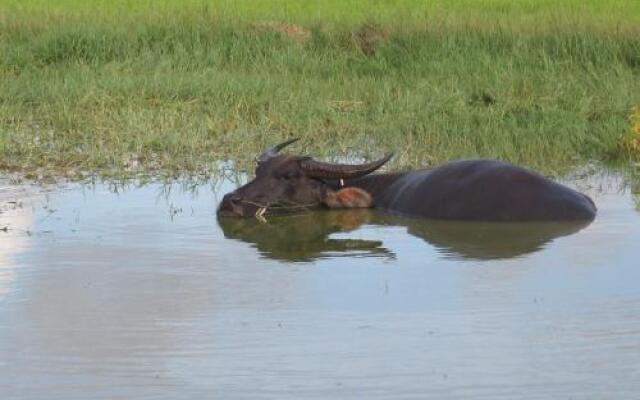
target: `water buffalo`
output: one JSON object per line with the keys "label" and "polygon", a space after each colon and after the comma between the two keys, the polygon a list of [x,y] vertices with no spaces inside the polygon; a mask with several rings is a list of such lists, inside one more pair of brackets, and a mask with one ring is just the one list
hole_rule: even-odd
{"label": "water buffalo", "polygon": [[395,214],[435,219],[479,221],[541,221],[592,220],[596,213],[596,206],[588,196],[552,181],[533,171],[504,162],[484,159],[455,161],[430,169],[384,174],[370,174],[390,160],[391,154],[373,162],[357,165],[335,164],[316,161],[309,157],[278,154],[281,149],[298,139],[292,139],[268,149],[257,158],[256,176],[251,182],[224,196],[218,210],[218,216],[255,216],[259,218],[268,215],[297,212],[321,207],[336,208],[373,208]]}

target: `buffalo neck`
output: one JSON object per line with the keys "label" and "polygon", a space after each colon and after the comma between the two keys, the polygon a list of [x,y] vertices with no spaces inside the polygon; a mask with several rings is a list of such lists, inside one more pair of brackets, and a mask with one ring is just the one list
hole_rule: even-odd
{"label": "buffalo neck", "polygon": [[339,180],[331,180],[326,183],[334,190],[338,190],[344,187],[356,187],[367,191],[374,199],[378,197],[397,180],[403,177],[408,173],[404,172],[396,172],[398,173],[373,174],[358,178],[344,180],[344,184],[343,186]]}

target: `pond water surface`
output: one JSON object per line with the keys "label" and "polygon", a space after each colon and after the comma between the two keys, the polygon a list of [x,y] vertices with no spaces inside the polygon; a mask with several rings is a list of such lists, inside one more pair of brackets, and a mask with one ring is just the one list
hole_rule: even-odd
{"label": "pond water surface", "polygon": [[570,183],[592,196],[600,211],[593,223],[490,224],[410,220],[368,212],[322,212],[269,219],[265,224],[253,219],[216,220],[215,209],[221,195],[235,187],[230,182],[187,190],[180,185],[151,184],[141,187],[68,184],[51,188],[0,185],[0,397],[4,399],[58,399],[203,398],[244,399],[373,398],[636,399],[640,390],[640,219],[631,196],[618,177],[602,175]]}

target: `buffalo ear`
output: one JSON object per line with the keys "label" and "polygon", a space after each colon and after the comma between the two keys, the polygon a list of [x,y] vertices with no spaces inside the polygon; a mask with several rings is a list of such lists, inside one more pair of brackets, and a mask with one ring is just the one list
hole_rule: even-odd
{"label": "buffalo ear", "polygon": [[370,208],[373,204],[373,199],[369,193],[359,188],[350,187],[335,191],[327,191],[322,201],[328,208]]}

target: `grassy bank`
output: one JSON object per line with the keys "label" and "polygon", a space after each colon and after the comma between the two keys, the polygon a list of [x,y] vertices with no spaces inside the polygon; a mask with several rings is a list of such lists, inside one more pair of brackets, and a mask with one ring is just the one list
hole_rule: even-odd
{"label": "grassy bank", "polygon": [[549,2],[464,1],[451,5],[445,2],[394,1],[323,2],[267,1],[187,1],[132,2],[8,0],[0,6],[0,167],[33,172],[40,169],[74,174],[85,171],[122,175],[142,170],[163,173],[212,171],[220,160],[231,160],[245,167],[264,146],[295,135],[303,139],[297,150],[321,156],[376,156],[389,149],[397,150],[396,167],[423,165],[461,157],[496,157],[554,172],[587,160],[627,161],[630,147],[619,144],[630,131],[629,112],[640,103],[640,5],[625,1]]}

